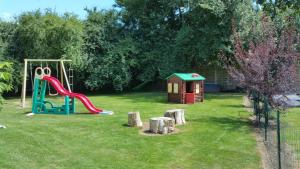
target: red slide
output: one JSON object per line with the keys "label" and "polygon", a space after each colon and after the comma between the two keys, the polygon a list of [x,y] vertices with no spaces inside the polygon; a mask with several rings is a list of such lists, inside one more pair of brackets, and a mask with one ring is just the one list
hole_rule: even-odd
{"label": "red slide", "polygon": [[72,98],[76,98],[80,100],[89,111],[93,114],[98,114],[104,111],[100,109],[97,109],[85,95],[77,93],[70,92],[63,87],[63,86],[58,79],[55,78],[50,76],[44,76],[43,79],[44,80],[48,81],[51,86],[52,86],[56,89],[59,94],[64,96],[68,96]]}

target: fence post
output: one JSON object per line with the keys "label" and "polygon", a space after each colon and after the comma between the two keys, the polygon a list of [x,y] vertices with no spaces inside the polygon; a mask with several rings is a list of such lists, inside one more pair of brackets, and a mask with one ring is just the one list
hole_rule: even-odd
{"label": "fence post", "polygon": [[259,103],[260,99],[259,101],[259,96],[256,92],[252,91],[253,92],[250,92],[252,96],[253,103],[254,115],[256,116],[256,120],[258,127],[260,127],[261,117],[261,111],[259,107]]}
{"label": "fence post", "polygon": [[265,123],[264,127],[265,129],[265,141],[267,141],[267,131],[268,133],[267,129],[268,131],[269,117],[269,109],[268,105],[269,101],[268,103],[268,99],[265,95],[264,97],[263,104],[263,109],[265,117]]}
{"label": "fence post", "polygon": [[277,110],[277,139],[278,143],[277,143],[278,159],[278,168],[281,169],[281,143],[280,136],[281,138],[280,133],[280,112],[281,111]]}

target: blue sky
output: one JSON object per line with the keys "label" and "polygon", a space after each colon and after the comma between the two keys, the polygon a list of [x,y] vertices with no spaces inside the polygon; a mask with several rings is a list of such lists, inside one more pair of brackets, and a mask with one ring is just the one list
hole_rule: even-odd
{"label": "blue sky", "polygon": [[92,7],[96,7],[99,9],[110,9],[114,3],[114,0],[0,0],[0,18],[3,20],[12,20],[14,16],[16,16],[21,13],[27,11],[32,11],[37,9],[41,9],[42,10],[48,8],[54,9],[57,13],[62,14],[66,12],[71,12],[77,14],[81,19],[85,18],[86,14],[84,10],[85,7],[92,8]]}

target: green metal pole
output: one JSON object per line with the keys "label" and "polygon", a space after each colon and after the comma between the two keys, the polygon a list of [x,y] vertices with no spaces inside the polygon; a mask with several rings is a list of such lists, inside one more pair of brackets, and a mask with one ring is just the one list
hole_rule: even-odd
{"label": "green metal pole", "polygon": [[47,81],[43,80],[42,81],[42,85],[41,83],[42,87],[41,85],[40,98],[41,110],[42,112],[46,112],[46,107],[44,106],[45,102],[44,104],[45,98],[47,85]]}
{"label": "green metal pole", "polygon": [[71,103],[72,101],[72,112],[70,113],[75,113],[75,98],[72,98]]}
{"label": "green metal pole", "polygon": [[70,112],[70,105],[69,96],[65,96],[65,112],[68,116]]}
{"label": "green metal pole", "polygon": [[45,99],[47,84],[48,83],[44,80],[42,80],[42,84],[40,96],[40,101],[43,103]]}
{"label": "green metal pole", "polygon": [[36,78],[34,80],[34,86],[32,100],[32,113],[37,113],[37,99],[39,91],[38,91],[40,80]]}
{"label": "green metal pole", "polygon": [[265,96],[264,98],[264,106],[265,120],[265,126],[264,124],[265,132],[265,141],[267,141],[267,134],[268,126],[269,112],[268,104],[268,100]]}
{"label": "green metal pole", "polygon": [[277,147],[278,151],[278,168],[281,169],[282,164],[281,163],[281,142],[280,137],[281,139],[280,126],[280,113],[277,109],[277,139],[278,143]]}

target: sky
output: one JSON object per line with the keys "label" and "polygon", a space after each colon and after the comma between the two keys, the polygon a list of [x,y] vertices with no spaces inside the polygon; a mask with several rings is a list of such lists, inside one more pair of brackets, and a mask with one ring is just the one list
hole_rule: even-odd
{"label": "sky", "polygon": [[84,10],[85,7],[91,8],[96,7],[99,9],[110,9],[114,3],[114,0],[0,0],[0,19],[8,21],[13,20],[14,16],[16,16],[23,12],[30,11],[32,11],[38,9],[44,10],[45,9],[50,8],[52,9],[59,14],[62,14],[66,12],[71,12],[79,16],[79,18],[83,19],[86,17],[86,13]]}

